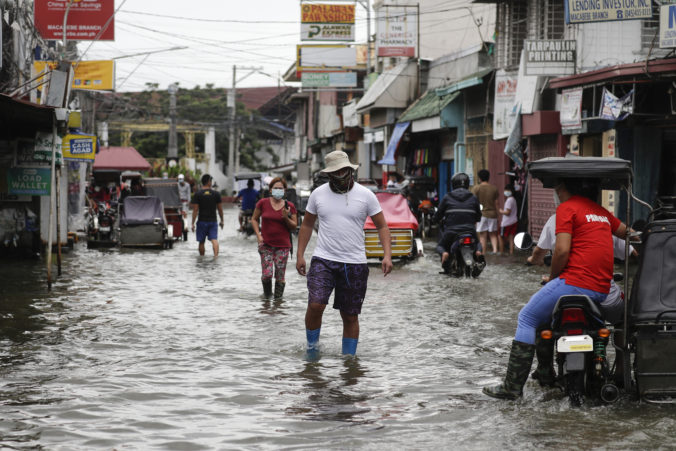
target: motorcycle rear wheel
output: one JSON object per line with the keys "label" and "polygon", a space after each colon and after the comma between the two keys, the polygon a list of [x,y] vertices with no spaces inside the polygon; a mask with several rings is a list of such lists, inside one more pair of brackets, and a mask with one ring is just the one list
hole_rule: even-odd
{"label": "motorcycle rear wheel", "polygon": [[565,375],[566,392],[573,407],[581,407],[584,401],[585,385],[585,371],[575,371]]}

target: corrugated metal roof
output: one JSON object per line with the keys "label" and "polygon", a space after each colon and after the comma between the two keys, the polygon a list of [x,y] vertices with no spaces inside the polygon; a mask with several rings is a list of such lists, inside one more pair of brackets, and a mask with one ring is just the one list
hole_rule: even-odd
{"label": "corrugated metal roof", "polygon": [[429,90],[408,108],[399,118],[397,122],[399,123],[431,117],[438,116],[443,109],[457,98],[460,94],[460,92],[456,92],[446,95],[438,96],[435,89]]}

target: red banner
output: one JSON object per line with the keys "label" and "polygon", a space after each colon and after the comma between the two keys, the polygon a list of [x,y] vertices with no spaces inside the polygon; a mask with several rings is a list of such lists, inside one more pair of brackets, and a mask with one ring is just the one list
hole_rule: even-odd
{"label": "red banner", "polygon": [[[110,19],[114,15],[114,0],[88,0],[80,1],[76,0],[71,4],[67,19],[66,30],[66,36],[68,40],[94,40],[109,20],[110,22],[97,40],[114,40],[114,18]],[[62,30],[68,0],[34,0],[34,19],[35,27],[43,38],[47,40],[63,40]]]}

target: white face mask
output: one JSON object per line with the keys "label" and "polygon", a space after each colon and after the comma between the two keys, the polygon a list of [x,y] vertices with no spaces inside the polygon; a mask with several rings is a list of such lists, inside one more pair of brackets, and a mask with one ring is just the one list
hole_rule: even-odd
{"label": "white face mask", "polygon": [[272,196],[276,199],[278,200],[283,198],[284,194],[284,189],[277,188],[273,188],[271,191]]}
{"label": "white face mask", "polygon": [[511,191],[504,191],[504,195],[507,197],[510,197],[512,195]]}

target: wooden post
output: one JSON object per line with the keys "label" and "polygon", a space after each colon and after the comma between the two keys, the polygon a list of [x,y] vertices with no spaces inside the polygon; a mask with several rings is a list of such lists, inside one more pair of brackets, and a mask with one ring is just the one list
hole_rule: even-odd
{"label": "wooden post", "polygon": [[57,246],[57,275],[61,276],[62,272],[61,259],[61,242],[60,238],[61,234],[60,209],[60,194],[61,166],[55,173],[56,193],[56,228],[57,240],[56,238]]}
{"label": "wooden post", "polygon": [[46,263],[47,267],[47,275],[48,291],[51,291],[52,281],[52,275],[51,271],[52,261],[52,251],[53,233],[54,219],[55,201],[56,197],[54,188],[55,184],[55,173],[56,151],[56,143],[57,131],[56,116],[53,117],[52,136],[51,170],[50,179],[50,203],[49,216],[48,231],[47,254],[47,259]]}

